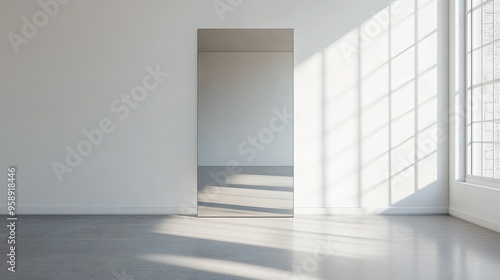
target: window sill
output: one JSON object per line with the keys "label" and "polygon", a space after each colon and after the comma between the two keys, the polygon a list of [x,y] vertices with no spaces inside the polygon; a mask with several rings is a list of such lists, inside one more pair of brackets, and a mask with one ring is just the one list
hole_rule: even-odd
{"label": "window sill", "polygon": [[491,190],[500,191],[500,182],[493,182],[489,180],[477,179],[478,178],[468,177],[463,181],[458,181],[454,183],[456,183],[464,186],[471,187],[475,187],[487,189]]}

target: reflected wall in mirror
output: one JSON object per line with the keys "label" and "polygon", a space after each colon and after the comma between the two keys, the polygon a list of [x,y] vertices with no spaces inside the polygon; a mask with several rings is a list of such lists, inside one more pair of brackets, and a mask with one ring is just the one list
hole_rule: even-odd
{"label": "reflected wall in mirror", "polygon": [[293,81],[294,69],[293,46],[293,29],[199,29],[198,34],[198,217],[293,217]]}

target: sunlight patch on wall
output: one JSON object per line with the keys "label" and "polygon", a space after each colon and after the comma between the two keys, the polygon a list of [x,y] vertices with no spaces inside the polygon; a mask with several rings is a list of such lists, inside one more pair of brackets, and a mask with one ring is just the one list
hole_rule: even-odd
{"label": "sunlight patch on wall", "polygon": [[354,29],[339,40],[324,50],[324,80],[325,84],[324,93],[324,157],[325,170],[324,179],[326,207],[358,207],[357,199],[359,195],[357,174],[358,166],[357,162],[358,154],[358,85],[357,81],[358,69],[357,43],[358,35],[358,30]]}

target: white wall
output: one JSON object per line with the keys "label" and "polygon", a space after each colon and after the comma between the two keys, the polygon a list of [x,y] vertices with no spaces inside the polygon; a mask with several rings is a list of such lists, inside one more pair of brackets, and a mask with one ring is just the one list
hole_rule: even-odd
{"label": "white wall", "polygon": [[464,128],[465,116],[463,109],[464,108],[464,91],[465,65],[463,57],[465,57],[465,32],[464,1],[456,0],[450,0],[450,30],[454,31],[450,33],[450,117],[450,144],[450,186],[449,211],[451,215],[455,216],[500,232],[500,193],[500,189],[465,183],[465,132]]}
{"label": "white wall", "polygon": [[285,116],[293,113],[293,52],[240,52],[233,51],[229,52],[198,52],[198,166],[225,166],[230,162],[235,161],[241,166],[293,166],[293,120]]}
{"label": "white wall", "polygon": [[[10,31],[20,35],[24,17],[31,19],[41,9],[37,1],[0,1],[0,34],[5,37],[0,43],[0,81],[2,100],[0,104],[0,126],[2,133],[0,167],[5,172],[8,165],[18,166],[18,197],[19,213],[171,213],[194,211],[196,185],[196,28],[295,28],[295,206],[300,210],[340,212],[347,206],[351,212],[446,212],[448,205],[447,143],[439,140],[438,129],[446,129],[446,122],[438,117],[447,107],[447,1],[430,0],[402,1],[394,9],[390,25],[382,12],[388,12],[388,1],[338,0],[327,1],[259,0],[244,1],[219,17],[212,0],[133,1],[129,0],[75,0],[60,6],[59,11],[19,46],[19,53],[15,53],[7,37]],[[64,164],[67,145],[74,148],[85,139],[81,131],[98,127],[102,118],[109,118],[115,126],[115,130],[105,135],[102,143],[59,181],[51,166],[54,160]],[[123,101],[113,101],[142,83],[148,73],[144,68],[157,66],[170,73],[126,116]],[[0,208],[5,212],[6,192],[0,192]],[[111,103],[124,111],[112,112]],[[141,88],[134,88],[136,96]]]}

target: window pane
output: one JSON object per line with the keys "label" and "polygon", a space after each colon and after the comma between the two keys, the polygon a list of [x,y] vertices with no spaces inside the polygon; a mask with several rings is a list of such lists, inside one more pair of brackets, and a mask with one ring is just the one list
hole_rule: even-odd
{"label": "window pane", "polygon": [[493,144],[483,144],[483,172],[482,176],[487,177],[493,177],[493,153],[494,155],[493,148]]}
{"label": "window pane", "polygon": [[482,67],[483,71],[483,82],[491,81],[493,79],[494,67],[494,60],[493,51],[494,45],[490,44],[490,45],[483,47],[483,63]]}
{"label": "window pane", "polygon": [[496,142],[500,142],[500,121],[495,121],[494,124],[494,141]]}
{"label": "window pane", "polygon": [[476,123],[472,123],[472,141],[474,142],[478,142],[482,141],[482,123],[480,122],[474,122]]}
{"label": "window pane", "polygon": [[494,137],[493,136],[493,122],[484,122],[482,127],[483,129],[483,141],[487,141],[492,142]]}
{"label": "window pane", "polygon": [[500,178],[500,144],[496,144],[494,145],[495,149],[494,156],[495,157],[494,164],[494,177],[496,178]]}
{"label": "window pane", "polygon": [[492,85],[490,86],[494,87],[494,119],[496,120],[500,120],[500,92],[497,91],[500,89],[500,88],[497,87],[500,86],[497,82],[497,85]]}
{"label": "window pane", "polygon": [[481,22],[483,21],[482,14],[481,14],[483,10],[480,8],[473,11],[472,12],[472,16],[471,20],[472,24],[472,49],[474,49],[481,46],[482,41],[481,31],[482,27],[481,26]]}
{"label": "window pane", "polygon": [[472,109],[471,96],[471,90],[467,90],[466,99],[466,131],[467,143],[468,143],[472,140],[471,135],[472,113],[471,115],[471,107]]}
{"label": "window pane", "polygon": [[482,98],[483,102],[483,109],[482,107],[483,113],[483,120],[489,121],[493,120],[493,104],[494,100],[493,89],[493,85],[490,84],[483,87],[483,94]]}
{"label": "window pane", "polygon": [[476,7],[477,6],[480,4],[481,4],[482,0],[468,0],[472,2],[472,8]]}
{"label": "window pane", "polygon": [[472,120],[473,122],[482,121],[482,96],[481,98],[482,88],[480,87],[472,89],[472,101],[471,108]]}
{"label": "window pane", "polygon": [[494,129],[495,137],[494,141],[499,143],[500,145],[500,82],[490,86],[494,86],[493,87],[495,99],[495,122]]}
{"label": "window pane", "polygon": [[465,146],[467,147],[466,149],[467,153],[466,156],[467,162],[466,166],[467,170],[467,175],[472,175],[472,166],[471,162],[472,156],[472,145],[473,144],[469,143]]}
{"label": "window pane", "polygon": [[481,24],[482,22],[482,8],[479,8],[472,12],[472,16],[471,20],[472,24],[472,48],[474,49],[481,46],[482,40],[482,32],[481,34],[482,28]]}
{"label": "window pane", "polygon": [[472,175],[480,176],[482,175],[481,168],[482,162],[481,158],[482,150],[481,144],[475,143],[473,143],[472,146],[472,156],[471,160],[472,168]]}
{"label": "window pane", "polygon": [[494,13],[494,23],[495,35],[495,39],[500,39],[500,12],[499,14],[500,8],[500,0],[494,0],[494,8],[495,6]]}
{"label": "window pane", "polygon": [[471,61],[472,69],[472,85],[476,85],[481,83],[482,81],[481,77],[482,75],[482,67],[481,69],[482,61],[482,49],[479,49],[472,52],[472,63]]}
{"label": "window pane", "polygon": [[488,2],[490,3],[485,4],[482,9],[483,13],[483,44],[486,44],[492,42],[494,37],[493,16],[493,2]]}
{"label": "window pane", "polygon": [[499,79],[500,77],[500,41],[496,42],[495,41],[494,48],[494,66],[493,64],[494,70],[494,77],[495,79]]}
{"label": "window pane", "polygon": [[495,118],[496,120],[500,120],[500,82],[498,82],[492,85],[493,87],[495,102]]}

